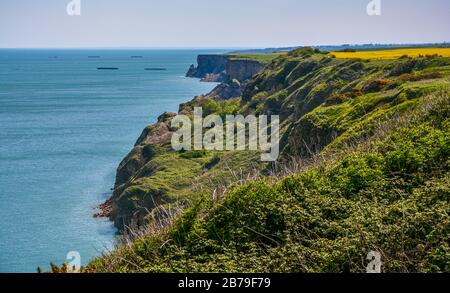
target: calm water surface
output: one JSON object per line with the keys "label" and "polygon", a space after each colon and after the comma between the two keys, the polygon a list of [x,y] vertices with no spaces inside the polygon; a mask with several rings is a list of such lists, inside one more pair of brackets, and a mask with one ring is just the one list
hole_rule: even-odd
{"label": "calm water surface", "polygon": [[[163,111],[177,111],[178,104],[213,89],[214,84],[204,83],[183,76],[198,54],[221,52],[201,50],[0,50],[0,272],[35,272],[37,265],[46,268],[51,260],[61,264],[69,251],[79,251],[83,265],[109,247],[114,243],[115,230],[110,221],[92,218],[96,206],[107,198],[114,183],[115,170],[121,160],[131,148],[145,126],[153,122]],[[148,67],[166,68],[166,71],[144,71]],[[97,70],[98,67],[116,67],[120,70]]]}

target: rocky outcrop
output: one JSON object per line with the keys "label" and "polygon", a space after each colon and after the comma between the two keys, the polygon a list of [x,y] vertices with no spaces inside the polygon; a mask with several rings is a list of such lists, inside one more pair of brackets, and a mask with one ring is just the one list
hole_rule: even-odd
{"label": "rocky outcrop", "polygon": [[243,82],[252,78],[256,74],[263,69],[264,65],[257,61],[251,60],[246,60],[232,59],[228,56],[224,55],[199,55],[197,61],[199,66],[191,65],[186,75],[188,77],[199,78],[206,82],[228,82],[235,80]]}
{"label": "rocky outcrop", "polygon": [[199,55],[197,61],[199,66],[191,65],[186,75],[188,77],[200,78],[203,82],[220,82],[220,84],[209,93],[208,96],[217,100],[234,98],[242,95],[246,82],[263,69],[264,65],[258,61],[234,59],[225,55]]}
{"label": "rocky outcrop", "polygon": [[[126,204],[120,204],[120,200],[126,192],[127,188],[131,186],[134,179],[138,174],[141,176],[145,175],[149,176],[152,174],[139,174],[144,171],[142,169],[155,155],[155,146],[161,145],[170,142],[173,133],[170,124],[171,119],[178,114],[167,112],[159,116],[157,123],[150,125],[144,129],[141,135],[138,139],[134,147],[126,157],[122,161],[117,168],[115,185],[113,191],[112,197],[99,207],[101,211],[94,216],[96,217],[109,217],[121,231],[125,225],[130,225],[133,219],[133,211],[134,207],[130,207]],[[147,172],[152,172],[152,170],[144,170]]]}
{"label": "rocky outcrop", "polygon": [[234,79],[230,81],[225,83],[225,82],[220,84],[211,91],[207,96],[213,99],[218,100],[224,100],[233,98],[238,97],[242,95],[243,88],[241,84],[238,80]]}
{"label": "rocky outcrop", "polygon": [[226,66],[226,73],[229,80],[245,81],[250,79],[262,70],[264,66],[259,62],[251,60],[229,60]]}
{"label": "rocky outcrop", "polygon": [[229,58],[224,55],[199,55],[197,59],[198,66],[192,65],[185,76],[190,77],[204,79],[204,81],[215,82],[222,82],[227,80],[226,69],[227,63],[229,62]]}

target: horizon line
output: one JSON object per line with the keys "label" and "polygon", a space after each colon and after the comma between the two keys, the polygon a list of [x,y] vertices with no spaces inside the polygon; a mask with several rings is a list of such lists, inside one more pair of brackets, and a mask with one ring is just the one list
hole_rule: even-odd
{"label": "horizon line", "polygon": [[65,49],[69,50],[82,49],[151,49],[192,49],[217,50],[224,49],[228,50],[233,49],[267,49],[307,47],[328,47],[351,46],[397,46],[407,46],[430,45],[445,45],[450,44],[450,41],[441,41],[443,42],[407,43],[351,43],[329,44],[301,45],[286,45],[250,46],[218,46],[206,47],[198,46],[102,46],[98,46],[60,47],[0,47],[0,49]]}

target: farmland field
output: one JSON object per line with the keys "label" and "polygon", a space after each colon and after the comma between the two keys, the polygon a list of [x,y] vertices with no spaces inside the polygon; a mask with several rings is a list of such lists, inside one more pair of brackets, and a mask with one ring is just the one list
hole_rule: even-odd
{"label": "farmland field", "polygon": [[419,57],[419,55],[423,55],[423,56],[436,54],[445,57],[450,57],[450,48],[412,48],[410,49],[396,49],[390,50],[370,51],[348,52],[332,52],[331,54],[337,58],[346,59],[354,58],[369,59],[381,59],[386,60],[393,59],[397,59],[405,55],[412,57]]}

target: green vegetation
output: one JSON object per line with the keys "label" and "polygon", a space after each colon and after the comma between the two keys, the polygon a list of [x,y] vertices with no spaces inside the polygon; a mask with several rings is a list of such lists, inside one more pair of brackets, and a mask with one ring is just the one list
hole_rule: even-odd
{"label": "green vegetation", "polygon": [[229,54],[225,55],[228,56],[233,60],[250,60],[257,61],[261,63],[266,64],[272,62],[274,59],[286,54],[286,52],[276,52],[274,53],[270,53],[250,54],[243,53],[239,54]]}
{"label": "green vegetation", "polygon": [[447,94],[425,98],[422,102],[432,103],[423,116],[424,107],[407,114],[410,122],[390,132],[383,140],[370,143],[354,150],[337,160],[329,158],[301,173],[286,177],[278,181],[273,178],[252,182],[233,190],[222,200],[215,202],[206,197],[199,200],[180,217],[172,227],[163,233],[140,239],[125,251],[127,259],[111,269],[108,265],[120,250],[92,263],[96,270],[168,272],[344,272],[363,272],[365,268],[361,261],[368,251],[375,250],[382,253],[385,272],[430,272],[450,270],[450,249],[448,242],[450,223],[449,217],[450,183],[448,160],[450,153],[450,98]]}
{"label": "green vegetation", "polygon": [[204,117],[211,114],[215,114],[220,116],[224,119],[228,115],[235,115],[239,113],[241,108],[240,99],[233,99],[217,101],[210,98],[206,98],[200,104],[196,106],[202,106]]}
{"label": "green vegetation", "polygon": [[[161,127],[152,128],[146,139],[141,140],[120,169],[133,170],[130,178],[123,176],[113,201],[123,219],[136,219],[142,229],[129,235],[111,252],[91,262],[85,272],[364,272],[368,251],[377,251],[382,254],[383,272],[450,272],[450,178],[449,174],[450,136],[450,58],[435,56],[389,60],[332,59],[326,52],[306,48],[280,55],[267,64],[264,70],[246,83],[242,97],[221,101],[207,96],[198,97],[179,108],[189,114],[195,106],[203,106],[208,114],[279,114],[282,122],[282,155],[276,165],[261,164],[257,152],[173,152],[168,142],[150,143],[154,136],[164,137],[164,117],[160,120]],[[148,145],[156,145],[149,152]]]}

